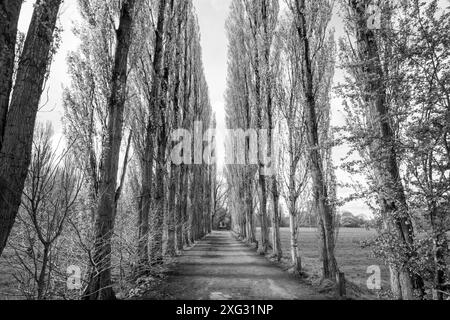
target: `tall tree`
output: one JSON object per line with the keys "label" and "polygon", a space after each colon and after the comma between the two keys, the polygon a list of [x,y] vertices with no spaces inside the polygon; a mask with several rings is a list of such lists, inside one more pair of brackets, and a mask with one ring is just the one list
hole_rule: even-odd
{"label": "tall tree", "polygon": [[[249,49],[251,52],[251,62],[253,70],[254,84],[254,102],[256,113],[256,125],[258,129],[264,128],[266,123],[266,119],[265,115],[267,111],[263,103],[264,99],[264,84],[265,77],[264,68],[269,66],[264,66],[267,40],[261,49],[259,38],[264,37],[261,33],[261,26],[267,24],[270,16],[267,12],[266,2],[263,3],[255,1],[255,2],[245,0],[244,3],[248,24],[250,28],[251,40]],[[269,236],[269,225],[267,209],[268,197],[268,189],[266,176],[264,172],[264,166],[261,161],[259,164],[259,179],[260,201],[259,207],[261,231],[260,251],[263,255],[267,252],[270,245]],[[263,157],[261,148],[258,148],[258,158],[260,161]],[[260,135],[257,140],[261,140]],[[261,16],[265,13],[264,17]]]}
{"label": "tall tree", "polygon": [[395,297],[399,299],[414,299],[414,287],[422,287],[421,279],[410,267],[409,262],[415,253],[414,229],[400,172],[399,139],[396,128],[399,124],[397,112],[403,104],[401,95],[394,96],[401,91],[394,87],[392,79],[396,77],[401,81],[401,74],[395,71],[398,67],[393,59],[393,43],[388,38],[392,15],[392,9],[388,0],[383,7],[385,29],[382,33],[369,27],[367,11],[369,0],[358,1],[354,0],[344,4],[347,11],[348,33],[354,37],[355,43],[347,42],[342,48],[346,55],[344,62],[347,70],[356,82],[351,85],[358,99],[353,99],[347,108],[352,107],[351,113],[355,115],[362,111],[362,121],[357,121],[353,123],[354,132],[358,131],[356,124],[360,124],[357,141],[361,151],[367,150],[367,154],[363,156],[372,170],[373,179],[369,180],[373,189],[373,193],[377,195],[380,215],[384,227],[378,239],[382,251],[389,256],[389,264],[391,276],[391,288]]}
{"label": "tall tree", "polygon": [[61,0],[39,0],[35,7],[19,63],[13,92],[8,110],[0,155],[0,186],[2,190],[0,198],[0,256],[5,247],[19,208],[28,168],[30,163],[34,128],[44,83],[54,51],[54,36],[59,9],[61,4]]}
{"label": "tall tree", "polygon": [[422,213],[418,221],[424,221],[421,231],[426,231],[426,240],[422,239],[422,245],[418,254],[422,255],[424,249],[429,252],[430,262],[415,269],[422,270],[421,274],[426,274],[423,269],[432,269],[432,279],[433,299],[444,300],[445,285],[448,281],[448,248],[449,214],[445,208],[449,207],[450,136],[449,126],[450,112],[450,54],[447,48],[450,40],[450,10],[440,10],[438,0],[423,4],[416,0],[400,7],[401,16],[398,23],[401,28],[399,32],[405,40],[401,42],[396,42],[398,50],[403,54],[398,55],[405,70],[405,77],[402,85],[395,88],[403,87],[407,100],[409,118],[405,126],[405,143],[407,151],[404,155],[407,175],[405,180],[409,182],[406,189],[411,210]]}
{"label": "tall tree", "polygon": [[295,22],[292,16],[288,16],[282,22],[280,33],[280,39],[282,51],[280,59],[282,67],[277,76],[278,78],[276,89],[276,98],[278,102],[281,114],[285,121],[284,125],[287,138],[282,145],[281,153],[286,156],[283,157],[281,163],[281,176],[284,183],[283,194],[287,204],[290,220],[291,259],[295,270],[300,273],[302,268],[298,239],[300,214],[300,206],[299,199],[304,195],[308,185],[308,164],[306,143],[306,136],[304,122],[304,110],[302,102],[301,85],[299,76],[301,68],[300,49],[299,40],[296,36]]}
{"label": "tall tree", "polygon": [[317,69],[320,65],[320,56],[324,51],[328,30],[327,26],[331,18],[332,6],[329,1],[315,1],[295,0],[288,3],[294,18],[298,37],[301,45],[302,75],[301,80],[305,103],[305,122],[307,133],[307,139],[309,151],[309,159],[310,173],[313,185],[313,193],[320,224],[320,230],[323,246],[323,277],[335,280],[339,271],[335,255],[334,217],[329,195],[329,189],[323,164],[323,157],[321,153],[320,134],[320,105],[318,92],[326,79],[321,77]]}
{"label": "tall tree", "polygon": [[[271,156],[276,153],[274,142],[275,142],[274,136],[276,119],[276,106],[274,103],[274,89],[275,85],[273,79],[276,73],[275,69],[277,68],[276,63],[279,57],[279,50],[272,50],[274,43],[274,39],[277,35],[276,30],[278,24],[279,6],[278,1],[264,1],[262,3],[262,16],[264,52],[263,54],[264,58],[264,78],[266,106],[267,119],[269,131],[268,134],[268,152]],[[269,180],[269,186],[272,197],[272,242],[273,254],[279,261],[282,256],[282,252],[280,234],[280,222],[281,218],[279,209],[280,203],[280,195],[278,183],[278,175],[276,163],[269,163],[272,170],[272,175]]]}
{"label": "tall tree", "polygon": [[[164,105],[165,99],[162,81],[165,81],[164,72],[164,42],[166,39],[165,26],[167,17],[173,7],[173,0],[169,8],[166,0],[160,0],[159,4],[155,46],[153,65],[154,69],[152,92],[152,101],[153,105],[150,106],[150,113],[153,117],[149,121],[149,126],[155,126],[156,141],[157,145],[156,158],[156,168],[155,179],[157,184],[154,197],[155,205],[155,211],[151,218],[151,228],[152,233],[150,253],[152,262],[161,262],[163,258],[162,253],[163,244],[162,241],[165,204],[165,174],[166,144],[166,123]],[[146,143],[149,144],[149,139],[153,139],[151,128],[148,132],[148,139]]]}
{"label": "tall tree", "polygon": [[93,260],[95,265],[89,277],[89,284],[84,293],[85,299],[96,300],[115,299],[114,292],[112,288],[111,271],[111,240],[114,230],[117,195],[117,182],[120,151],[121,147],[125,105],[127,94],[128,60],[133,34],[133,25],[136,4],[136,0],[128,0],[123,2],[120,15],[119,26],[116,31],[117,40],[111,82],[111,94],[108,101],[108,110],[109,114],[107,135],[103,145],[102,167],[100,171],[99,202],[95,222],[95,246]]}
{"label": "tall tree", "polygon": [[4,131],[5,129],[10,96],[13,82],[13,75],[15,56],[15,51],[17,35],[17,29],[19,17],[23,0],[7,1],[3,1],[0,5],[0,15],[1,19],[0,24],[0,149],[1,151]]}

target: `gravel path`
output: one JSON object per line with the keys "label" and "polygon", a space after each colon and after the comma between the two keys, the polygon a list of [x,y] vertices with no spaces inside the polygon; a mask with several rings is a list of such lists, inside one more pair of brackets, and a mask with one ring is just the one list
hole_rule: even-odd
{"label": "gravel path", "polygon": [[327,299],[326,297],[317,293],[311,286],[302,283],[297,279],[270,262],[264,257],[257,254],[256,252],[234,238],[230,232],[214,232],[203,240],[198,242],[196,246],[184,252],[177,260],[176,266],[165,283],[159,288],[164,298],[178,300],[184,299],[191,300],[298,300],[316,300]]}

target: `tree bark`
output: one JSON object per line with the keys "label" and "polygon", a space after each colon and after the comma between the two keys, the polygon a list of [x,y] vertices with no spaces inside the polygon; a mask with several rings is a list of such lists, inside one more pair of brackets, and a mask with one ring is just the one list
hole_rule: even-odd
{"label": "tree bark", "polygon": [[185,203],[184,192],[185,184],[184,186],[185,181],[186,169],[184,164],[182,164],[180,170],[180,176],[178,192],[178,204],[177,208],[176,231],[176,248],[178,251],[182,251],[186,240],[185,233],[185,223],[184,219],[185,213],[184,214]]}
{"label": "tree bark", "polygon": [[95,240],[93,258],[94,265],[89,277],[90,281],[83,295],[85,300],[105,300],[116,299],[112,286],[111,273],[111,242],[114,231],[116,199],[116,190],[120,150],[121,147],[125,104],[127,92],[128,58],[133,36],[133,16],[137,0],[129,0],[124,2],[122,6],[119,27],[116,31],[117,40],[114,65],[111,82],[112,88],[108,103],[109,113],[108,132],[103,146],[102,168],[100,172],[99,202],[95,225]]}
{"label": "tree bark", "polygon": [[253,213],[254,208],[253,204],[252,181],[249,175],[246,184],[246,211],[247,219],[246,217],[247,223],[247,242],[251,244],[256,243],[255,230],[254,220]]}
{"label": "tree bark", "polygon": [[2,1],[0,5],[0,149],[1,151],[3,138],[6,122],[10,96],[12,88],[15,56],[15,50],[17,35],[17,27],[23,0],[14,0],[10,1]]}
{"label": "tree bark", "polygon": [[151,221],[151,247],[150,251],[151,255],[151,264],[161,264],[163,261],[163,237],[165,209],[165,198],[166,191],[165,187],[166,171],[166,150],[167,138],[164,124],[159,130],[158,137],[158,151],[156,167],[156,178],[155,203],[156,208]]}
{"label": "tree bark", "polygon": [[291,258],[293,265],[293,267],[296,272],[300,274],[302,271],[302,267],[301,258],[299,253],[298,242],[298,228],[296,218],[296,213],[291,210],[290,215],[290,234],[291,254]]}
{"label": "tree bark", "polygon": [[149,216],[151,208],[153,184],[154,151],[154,141],[152,135],[154,131],[151,124],[147,130],[146,143],[144,153],[144,158],[142,162],[142,187],[141,196],[139,204],[138,229],[138,276],[142,276],[146,274],[148,270],[149,260],[149,252],[148,248],[149,238]]}
{"label": "tree bark", "polygon": [[272,187],[273,209],[272,229],[273,237],[273,254],[279,262],[282,257],[282,251],[280,235],[280,218],[281,220],[279,209],[279,194],[277,181],[275,176],[272,179]]}
{"label": "tree bark", "polygon": [[176,205],[176,186],[178,182],[179,175],[179,171],[177,166],[172,163],[171,165],[169,193],[169,197],[168,220],[167,219],[168,227],[168,238],[167,242],[166,255],[172,257],[176,255],[176,230],[177,226],[176,211],[177,206]]}
{"label": "tree bark", "polygon": [[294,156],[294,139],[293,132],[294,128],[292,123],[293,121],[292,112],[291,117],[288,136],[289,142],[289,159],[290,163],[289,182],[289,204],[288,202],[290,221],[290,231],[291,253],[291,258],[295,272],[302,273],[302,266],[301,259],[298,246],[298,230],[299,232],[297,217],[298,219],[296,204],[297,204],[298,194],[296,188],[296,184],[295,180],[296,174],[296,169],[298,162],[296,156]]}
{"label": "tree bark", "polygon": [[10,233],[14,224],[20,203],[28,168],[30,163],[33,136],[36,118],[44,82],[48,69],[50,53],[52,48],[54,32],[61,0],[40,0],[33,13],[23,50],[19,63],[15,86],[8,111],[6,125],[4,129],[3,143],[0,154],[0,187],[1,191],[0,196],[0,257],[5,247]]}
{"label": "tree bark", "polygon": [[37,299],[41,301],[44,297],[45,287],[45,279],[47,270],[47,266],[49,261],[49,255],[50,251],[49,244],[45,244],[44,246],[43,257],[42,265],[41,266],[37,283]]}

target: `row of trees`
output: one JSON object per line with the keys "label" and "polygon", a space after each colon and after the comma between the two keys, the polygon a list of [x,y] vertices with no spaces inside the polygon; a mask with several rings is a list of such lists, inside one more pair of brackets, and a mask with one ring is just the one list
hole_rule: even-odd
{"label": "row of trees", "polygon": [[[449,12],[439,8],[439,1],[424,3],[417,1],[396,3],[385,0],[372,10],[374,4],[369,0],[343,0],[334,8],[334,1],[285,0],[281,11],[278,1],[257,1],[233,0],[227,25],[229,44],[227,103],[228,123],[232,129],[271,128],[278,138],[277,167],[273,176],[266,177],[261,170],[262,166],[227,166],[227,177],[230,188],[229,207],[232,213],[235,231],[248,242],[255,242],[254,218],[257,211],[261,222],[260,252],[265,254],[271,245],[274,256],[280,258],[282,253],[279,244],[279,204],[281,196],[289,211],[291,231],[291,258],[296,270],[302,271],[297,237],[303,214],[313,212],[318,222],[323,278],[339,282],[340,275],[335,256],[336,227],[339,223],[336,211],[337,204],[335,169],[332,160],[332,148],[342,142],[351,148],[341,168],[365,183],[353,185],[357,191],[350,199],[362,198],[372,208],[377,221],[378,236],[372,243],[375,252],[391,269],[391,292],[396,299],[411,299],[425,296],[427,289],[432,289],[436,299],[442,299],[447,283],[449,183],[449,56]],[[345,81],[337,86],[337,92],[343,100],[347,121],[345,126],[332,130],[330,123],[330,99],[337,55],[339,68],[345,73]],[[339,40],[338,56],[330,22],[336,8],[344,20],[346,36]],[[272,240],[269,244],[268,212],[272,217]],[[252,138],[249,133],[246,137],[246,151],[250,155]],[[372,21],[381,17],[380,28]],[[274,145],[271,140],[268,150]]]}
{"label": "row of trees", "polygon": [[[291,257],[297,271],[301,272],[301,262],[297,239],[301,211],[311,209],[307,201],[300,202],[302,196],[312,195],[313,209],[318,214],[324,278],[335,279],[338,271],[334,250],[335,207],[333,203],[335,185],[331,157],[331,135],[329,121],[329,106],[331,83],[334,67],[333,35],[326,26],[331,18],[332,6],[326,1],[287,1],[288,9],[281,13],[278,1],[253,1],[237,0],[232,3],[230,16],[227,26],[230,44],[227,101],[229,126],[233,128],[266,128],[270,131],[268,153],[272,152],[276,141],[281,150],[273,160],[272,167],[277,168],[270,177],[263,172],[263,165],[239,167],[233,166],[228,168],[228,180],[232,188],[233,213],[237,232],[250,242],[254,242],[254,208],[258,208],[261,228],[260,252],[265,255],[271,245],[273,253],[279,260],[282,255],[279,230],[280,222],[280,196],[285,199],[290,216],[291,232]],[[268,222],[269,210],[272,218],[272,240],[270,245]],[[250,150],[250,136],[246,136],[247,155]],[[258,150],[258,158],[264,157],[263,150]],[[274,136],[287,138],[275,141]],[[253,190],[258,190],[256,199]]]}
{"label": "row of trees", "polygon": [[[214,124],[202,63],[199,28],[192,1],[161,0],[144,2],[131,0],[102,1],[98,0],[78,0],[82,20],[73,31],[82,43],[78,50],[69,54],[67,62],[72,84],[63,91],[65,150],[55,149],[51,127],[38,125],[35,129],[35,120],[44,84],[56,46],[57,32],[56,24],[60,1],[38,0],[14,78],[14,89],[8,110],[2,143],[1,163],[0,230],[3,251],[18,214],[9,246],[15,255],[9,261],[17,271],[17,278],[26,297],[42,299],[68,295],[65,281],[67,266],[75,266],[74,273],[82,272],[78,294],[72,293],[71,297],[89,299],[112,299],[116,297],[114,288],[133,280],[145,278],[158,266],[211,231],[215,189],[215,166],[203,164],[175,166],[170,159],[174,143],[172,132],[180,127],[192,131],[195,122],[203,122],[200,135]],[[5,42],[17,36],[6,34],[13,24],[6,22],[0,31]],[[22,1],[17,1],[17,12],[8,6],[2,10],[18,19]],[[2,62],[9,61],[14,71],[14,54],[7,57],[1,45]],[[182,150],[182,157],[194,157],[186,150]],[[213,158],[213,152],[205,157]]]}
{"label": "row of trees", "polygon": [[425,3],[417,1],[397,3],[387,1],[380,7],[382,18],[382,27],[379,31],[368,28],[365,9],[370,1],[351,1],[344,6],[347,33],[351,36],[340,42],[342,65],[349,76],[339,90],[346,103],[348,120],[344,135],[353,151],[359,155],[358,160],[349,162],[347,168],[351,172],[359,171],[367,177],[367,185],[360,187],[361,195],[373,206],[380,225],[380,235],[374,244],[377,254],[388,263],[391,271],[391,289],[396,298],[411,299],[415,296],[414,288],[422,298],[426,288],[425,283],[430,282],[435,299],[442,299],[447,279],[446,257],[448,257],[448,245],[447,241],[449,196],[449,133],[448,129],[449,105],[449,60],[448,51],[450,22],[448,10],[440,9],[438,0]]}

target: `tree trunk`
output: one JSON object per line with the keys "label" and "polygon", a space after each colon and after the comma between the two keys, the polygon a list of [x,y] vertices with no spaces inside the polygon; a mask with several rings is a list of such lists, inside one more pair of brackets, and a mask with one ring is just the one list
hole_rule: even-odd
{"label": "tree trunk", "polygon": [[210,219],[208,229],[208,230],[210,234],[213,230],[213,220],[215,215],[216,209],[216,202],[217,202],[215,190],[216,190],[217,178],[217,169],[216,165],[213,165],[210,172],[211,176],[210,193],[211,197],[210,198],[210,209],[209,207],[210,212],[209,215]]}
{"label": "tree trunk", "polygon": [[49,255],[50,249],[48,244],[47,244],[45,245],[44,246],[43,259],[37,283],[37,299],[39,300],[43,300],[44,296],[45,288],[45,280],[48,262],[49,262]]}
{"label": "tree trunk", "polygon": [[17,35],[17,27],[23,0],[13,0],[11,1],[2,1],[0,5],[0,87],[0,149],[1,151],[4,132],[6,124],[7,115],[9,104],[9,100],[12,88],[15,56],[15,50]]}
{"label": "tree trunk", "polygon": [[148,271],[149,259],[149,252],[148,248],[149,238],[149,216],[151,208],[153,183],[154,150],[154,142],[152,135],[154,131],[151,126],[147,129],[146,146],[145,144],[144,158],[142,162],[142,186],[141,197],[139,205],[138,230],[138,277],[145,275]]}
{"label": "tree trunk", "polygon": [[249,178],[247,179],[246,188],[247,186],[246,195],[246,202],[247,224],[247,241],[251,244],[256,243],[255,230],[253,211],[254,210],[253,203],[252,185],[251,181],[253,181]]}
{"label": "tree trunk", "polygon": [[182,251],[184,247],[184,221],[183,217],[184,201],[184,197],[183,199],[184,192],[183,190],[185,186],[184,184],[185,166],[186,165],[182,164],[179,173],[180,175],[179,180],[178,195],[176,219],[176,251]]}
{"label": "tree trunk", "polygon": [[8,112],[6,124],[4,131],[3,142],[0,154],[0,189],[3,189],[0,196],[0,257],[5,247],[10,233],[14,224],[20,203],[31,155],[33,135],[40,99],[43,89],[43,85],[48,69],[50,53],[52,48],[54,32],[61,0],[41,0],[33,13],[23,50],[19,63],[15,85]]}
{"label": "tree trunk", "polygon": [[289,126],[289,159],[290,163],[289,182],[289,203],[288,203],[290,219],[291,251],[291,259],[293,264],[294,270],[300,274],[302,271],[302,266],[301,259],[298,246],[298,233],[297,208],[296,208],[298,196],[297,194],[295,178],[296,176],[296,168],[298,163],[294,155],[294,142],[293,131],[294,129],[292,123]]}
{"label": "tree trunk", "polygon": [[278,187],[277,182],[275,177],[273,177],[272,184],[273,206],[273,218],[272,222],[273,244],[273,254],[279,262],[282,257],[282,252],[280,236],[280,219],[281,219],[279,211],[279,198]]}
{"label": "tree trunk", "polygon": [[181,168],[181,173],[180,194],[180,214],[182,226],[181,230],[181,234],[182,242],[183,246],[181,248],[185,245],[190,247],[189,228],[188,202],[188,192],[187,192],[189,185],[189,169],[185,164]]}
{"label": "tree trunk", "polygon": [[195,244],[196,238],[196,229],[195,198],[196,187],[194,179],[195,171],[195,167],[193,167],[190,173],[189,183],[190,187],[189,201],[188,220],[188,226],[189,242],[193,245]]}
{"label": "tree trunk", "polygon": [[291,208],[290,217],[290,234],[291,254],[291,258],[293,265],[294,270],[298,273],[300,274],[302,271],[302,267],[301,258],[299,253],[298,242],[298,225],[297,227],[295,208],[292,210]]}
{"label": "tree trunk", "polygon": [[152,233],[151,244],[151,260],[152,264],[159,264],[163,262],[163,237],[164,225],[166,190],[165,191],[166,168],[166,144],[167,142],[165,129],[163,125],[158,134],[158,153],[156,167],[156,179],[155,202],[155,211],[152,217],[151,229]]}
{"label": "tree trunk", "polygon": [[320,259],[322,263],[322,279],[332,279],[332,275],[331,277],[332,272],[330,269],[329,261],[326,242],[326,232],[323,223],[322,219],[318,216],[318,223],[319,239],[319,243]]}
{"label": "tree trunk", "polygon": [[177,206],[176,205],[176,185],[178,181],[179,174],[178,167],[172,163],[171,165],[169,193],[169,203],[167,225],[168,223],[168,238],[167,242],[166,255],[172,257],[176,255],[176,227],[177,229],[176,220],[176,210]]}
{"label": "tree trunk", "polygon": [[89,278],[89,284],[84,293],[84,299],[89,300],[105,300],[116,299],[112,286],[111,273],[111,241],[114,231],[116,199],[116,192],[119,158],[122,139],[123,119],[127,91],[128,57],[132,42],[133,18],[136,0],[128,0],[122,5],[119,27],[116,32],[117,40],[114,65],[111,84],[112,88],[110,97],[108,102],[109,112],[108,132],[103,146],[102,169],[100,173],[99,202],[95,225],[95,244],[93,258],[94,265]]}
{"label": "tree trunk", "polygon": [[183,242],[186,246],[190,246],[192,242],[190,240],[190,233],[191,235],[190,226],[190,220],[188,210],[188,198],[189,196],[188,191],[190,187],[189,178],[190,174],[190,170],[188,166],[184,166],[183,165],[182,170],[184,169],[183,176],[183,186],[185,187],[182,191],[181,200],[182,198],[182,205],[181,205],[183,225]]}

